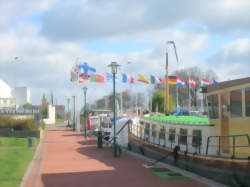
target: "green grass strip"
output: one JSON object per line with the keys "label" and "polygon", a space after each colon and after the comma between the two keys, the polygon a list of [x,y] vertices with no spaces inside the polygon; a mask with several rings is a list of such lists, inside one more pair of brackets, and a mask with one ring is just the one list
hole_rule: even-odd
{"label": "green grass strip", "polygon": [[[3,147],[12,147],[15,149],[0,149],[0,186],[9,187],[18,187],[20,184],[27,168],[34,155],[35,151],[35,149],[31,149],[27,147],[28,145],[27,141],[28,142],[27,138],[5,138],[1,137],[0,140],[0,148]],[[36,145],[39,143],[40,139],[36,139]],[[19,147],[24,147],[22,148],[17,148]],[[14,148],[17,147],[16,149]]]}

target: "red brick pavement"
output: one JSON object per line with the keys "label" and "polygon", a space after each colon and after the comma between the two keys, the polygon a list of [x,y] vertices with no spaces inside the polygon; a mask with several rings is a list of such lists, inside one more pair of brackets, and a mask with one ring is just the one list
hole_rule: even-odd
{"label": "red brick pavement", "polygon": [[[39,187],[118,187],[147,187],[186,186],[184,187],[191,186],[193,187],[198,186],[205,186],[205,185],[188,178],[178,179],[161,179],[152,174],[152,170],[142,167],[144,161],[124,153],[120,156],[122,157],[114,158],[110,148],[97,149],[96,140],[90,139],[85,140],[82,134],[64,129],[62,130],[49,130],[42,140],[45,146],[44,151],[39,151],[44,153],[44,157],[41,163],[41,168],[38,163],[34,164],[31,175],[26,186],[27,187],[31,186],[34,187],[37,183]],[[39,173],[39,167],[40,169],[40,177],[35,178],[34,173]]]}

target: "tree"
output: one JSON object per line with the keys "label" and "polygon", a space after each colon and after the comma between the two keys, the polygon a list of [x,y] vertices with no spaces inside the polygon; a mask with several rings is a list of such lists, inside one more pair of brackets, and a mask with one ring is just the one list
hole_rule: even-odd
{"label": "tree", "polygon": [[48,104],[45,94],[43,94],[42,101],[40,108],[40,114],[43,116],[47,116],[48,114]]}
{"label": "tree", "polygon": [[28,110],[32,110],[34,108],[32,104],[28,103],[27,103],[23,105],[23,109]]}
{"label": "tree", "polygon": [[[159,90],[154,94],[152,103],[153,111],[156,112],[158,107],[158,112],[163,113],[164,113],[164,90]],[[170,102],[170,111],[173,111],[173,108],[174,104],[172,99],[171,97],[169,98]]]}

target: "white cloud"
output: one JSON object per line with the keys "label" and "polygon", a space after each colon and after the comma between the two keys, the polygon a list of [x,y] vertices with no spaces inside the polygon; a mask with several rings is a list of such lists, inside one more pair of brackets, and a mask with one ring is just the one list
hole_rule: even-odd
{"label": "white cloud", "polygon": [[237,1],[227,0],[207,1],[203,0],[198,1],[194,0],[188,1],[171,1],[171,2],[163,0],[155,1],[151,0],[147,1],[140,0],[136,1],[121,1],[116,0],[104,1],[85,0],[83,1],[65,1],[44,15],[42,31],[42,34],[54,40],[86,40],[109,39],[116,36],[120,37],[123,36],[130,37],[139,33],[141,34],[150,31],[155,31],[170,28],[174,28],[183,23],[191,21],[191,23],[187,27],[194,28],[203,32],[230,33],[242,33],[249,32],[250,24],[248,19],[250,16],[250,1],[246,0],[239,0]]}
{"label": "white cloud", "polygon": [[34,15],[38,15],[41,11],[47,11],[59,0],[44,0],[40,1],[28,0],[1,0],[0,3],[0,30],[10,26],[9,24],[18,20],[26,18],[28,16]]}
{"label": "white cloud", "polygon": [[250,76],[249,69],[250,71],[250,39],[248,38],[240,38],[235,40],[228,43],[225,43],[221,48],[214,56],[209,58],[207,61],[207,67],[213,68],[217,73],[219,69],[219,73],[216,74],[218,74],[220,78],[220,80],[235,79],[235,78],[248,77]]}

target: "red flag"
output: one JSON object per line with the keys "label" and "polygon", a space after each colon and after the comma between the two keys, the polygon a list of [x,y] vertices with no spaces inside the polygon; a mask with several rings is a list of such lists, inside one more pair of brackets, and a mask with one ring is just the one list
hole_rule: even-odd
{"label": "red flag", "polygon": [[88,130],[91,130],[91,122],[90,117],[87,117],[87,126]]}
{"label": "red flag", "polygon": [[134,84],[134,79],[135,78],[131,77],[129,79],[130,84]]}

